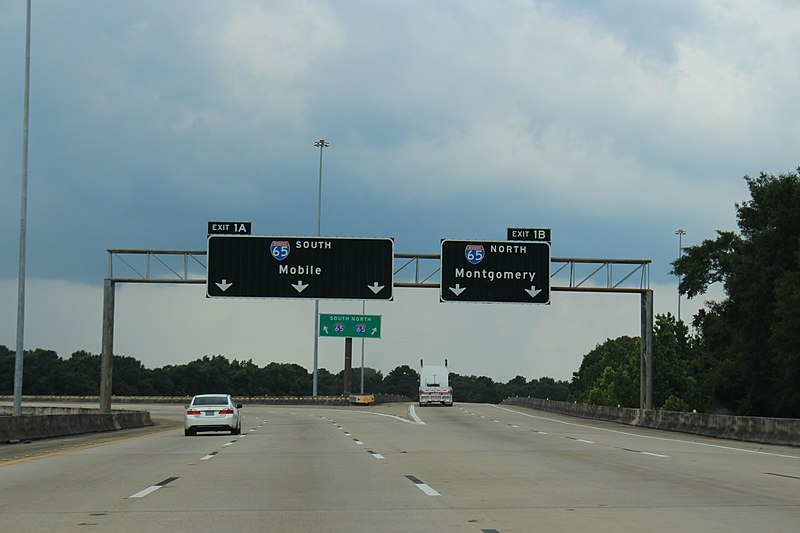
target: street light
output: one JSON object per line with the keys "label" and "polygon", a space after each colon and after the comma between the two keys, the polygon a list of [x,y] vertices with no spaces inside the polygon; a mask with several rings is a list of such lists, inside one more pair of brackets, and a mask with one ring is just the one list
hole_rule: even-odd
{"label": "street light", "polygon": [[13,403],[13,414],[19,416],[22,412],[22,398],[24,351],[24,343],[26,272],[27,224],[28,189],[28,163],[29,129],[30,73],[31,31],[31,0],[27,0],[26,33],[23,111],[22,161],[20,207],[19,260],[16,348],[14,372]]}
{"label": "street light", "polygon": [[[680,302],[681,304],[680,291],[680,287],[681,277],[678,273],[678,293],[677,316],[677,320],[679,323],[681,319]],[[678,258],[680,259],[682,256],[682,236],[687,233],[682,229],[678,229],[675,233],[679,239],[679,254]]]}
{"label": "street light", "polygon": [[[313,366],[313,375],[312,396],[316,397],[318,394],[318,344],[319,346],[318,332],[319,300],[315,300],[314,323],[313,337],[314,341]],[[317,226],[317,237],[321,236],[321,207],[322,185],[322,173],[323,149],[331,145],[323,139],[321,139],[315,142],[313,146],[318,147],[320,151],[319,168],[318,197]]]}
{"label": "street light", "polygon": [[331,146],[328,142],[323,139],[319,139],[321,140],[316,141],[313,146],[320,148],[319,174],[318,197],[317,227],[317,236],[321,236],[321,204],[322,182],[322,168],[323,152],[323,148]]}

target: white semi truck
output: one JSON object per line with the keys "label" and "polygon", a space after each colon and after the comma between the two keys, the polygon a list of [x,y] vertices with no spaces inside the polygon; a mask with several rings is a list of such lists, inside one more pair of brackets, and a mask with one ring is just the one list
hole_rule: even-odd
{"label": "white semi truck", "polygon": [[420,360],[419,406],[422,407],[435,403],[441,404],[447,406],[453,406],[453,391],[449,384],[449,371],[447,365],[447,360],[446,358],[444,366],[425,366],[423,360]]}

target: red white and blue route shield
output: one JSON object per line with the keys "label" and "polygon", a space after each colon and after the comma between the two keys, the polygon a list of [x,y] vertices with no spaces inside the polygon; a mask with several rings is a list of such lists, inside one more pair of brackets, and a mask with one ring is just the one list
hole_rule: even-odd
{"label": "red white and blue route shield", "polygon": [[270,251],[272,256],[279,261],[281,261],[287,258],[289,254],[291,249],[290,245],[288,241],[272,241],[270,245]]}
{"label": "red white and blue route shield", "polygon": [[481,262],[485,255],[485,250],[483,245],[477,245],[471,244],[466,246],[465,251],[465,256],[468,262],[475,265]]}

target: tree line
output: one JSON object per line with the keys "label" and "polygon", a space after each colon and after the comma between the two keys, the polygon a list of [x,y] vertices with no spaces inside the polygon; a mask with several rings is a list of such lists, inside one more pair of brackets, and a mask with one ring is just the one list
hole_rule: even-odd
{"label": "tree line", "polygon": [[[654,324],[653,393],[655,407],[670,410],[696,410],[700,412],[775,417],[800,418],[800,249],[800,171],[773,176],[763,173],[757,178],[745,177],[752,199],[735,205],[739,233],[717,230],[717,237],[686,248],[673,265],[673,273],[681,276],[679,292],[691,298],[703,295],[711,283],[721,283],[725,293],[722,301],[709,301],[692,320],[693,331],[670,315],[657,316]],[[592,404],[637,406],[639,394],[639,338],[622,337],[608,340],[586,355],[570,386],[570,400]]]}
{"label": "tree line", "polygon": [[[132,356],[115,355],[112,382],[113,394],[119,396],[190,396],[199,392],[216,391],[227,392],[240,397],[273,396],[310,396],[313,375],[298,364],[272,362],[265,366],[259,366],[251,361],[228,360],[224,355],[205,356],[185,364],[149,369]],[[95,396],[99,394],[100,380],[100,355],[78,350],[65,360],[52,350],[37,349],[25,352],[23,394],[28,395]],[[463,376],[451,372],[450,377],[456,401],[498,403],[507,397],[519,395],[566,400],[570,384],[547,377],[529,380],[520,375],[505,383],[498,383],[486,376]],[[408,365],[402,365],[383,375],[381,371],[370,368],[364,368],[364,388],[365,392],[400,395],[414,400],[418,399],[419,373]],[[9,395],[13,393],[14,352],[0,344],[0,394]],[[338,396],[343,393],[344,371],[334,374],[321,367],[318,371],[318,394],[325,396]],[[351,392],[360,392],[361,368],[353,368],[351,372]]]}

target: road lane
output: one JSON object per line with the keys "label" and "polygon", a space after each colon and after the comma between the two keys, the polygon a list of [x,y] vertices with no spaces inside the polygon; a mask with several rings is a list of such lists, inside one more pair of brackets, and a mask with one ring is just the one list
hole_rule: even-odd
{"label": "road lane", "polygon": [[[202,434],[196,437],[184,437],[180,429],[136,439],[122,440],[102,446],[93,446],[2,467],[3,484],[0,493],[4,505],[0,517],[4,529],[24,531],[80,531],[84,524],[96,524],[110,531],[219,531],[229,529],[240,531],[406,531],[409,526],[429,526],[446,531],[454,524],[444,515],[423,516],[433,510],[426,503],[426,498],[403,476],[392,476],[350,433],[323,413],[261,407],[250,407],[242,435]],[[394,419],[380,417],[383,423],[406,425]]]}
{"label": "road lane", "polygon": [[[424,425],[413,423],[405,404],[365,409],[306,407],[246,406],[243,435],[212,434],[184,437],[180,427],[133,438],[115,440],[12,464],[0,463],[0,523],[10,531],[83,531],[93,523],[98,531],[365,531],[378,532],[430,530],[508,533],[514,531],[792,531],[800,521],[800,454],[796,449],[736,443],[576,419],[522,408],[465,403],[451,408],[415,409]],[[153,417],[179,421],[181,409],[170,405]]]}
{"label": "road lane", "polygon": [[[538,523],[557,529],[592,525],[592,531],[611,531],[624,525],[635,531],[637,522],[645,519],[648,531],[670,531],[679,528],[694,531],[792,531],[800,521],[800,454],[795,450],[783,447],[755,446],[620,426],[608,423],[573,419],[543,412],[531,417],[534,411],[493,406],[458,406],[468,422],[449,410],[423,411],[427,427],[449,427],[445,434],[459,434],[474,447],[485,442],[487,459],[479,458],[480,453],[462,453],[460,459],[447,464],[474,464],[467,472],[450,467],[432,475],[443,479],[464,477],[469,485],[493,486],[496,478],[501,479],[502,507],[547,511],[536,513]],[[788,477],[777,478],[766,473],[775,470]],[[479,501],[480,491],[470,497]],[[573,524],[571,516],[581,516]],[[512,463],[517,468],[507,471]]]}

